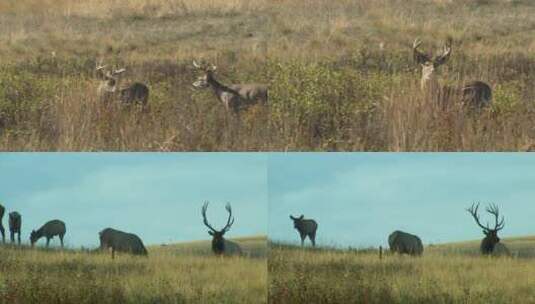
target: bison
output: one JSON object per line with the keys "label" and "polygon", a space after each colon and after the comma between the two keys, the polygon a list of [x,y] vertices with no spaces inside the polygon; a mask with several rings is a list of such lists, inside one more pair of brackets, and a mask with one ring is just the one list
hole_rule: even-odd
{"label": "bison", "polygon": [[389,235],[388,240],[389,245],[391,252],[396,252],[400,254],[407,254],[417,256],[423,255],[423,245],[421,240],[418,236],[401,231],[397,230]]}
{"label": "bison", "polygon": [[46,246],[48,249],[50,240],[55,236],[59,237],[62,249],[64,246],[64,241],[63,243],[64,236],[66,232],[66,226],[64,222],[60,220],[55,219],[47,222],[37,230],[32,230],[30,237],[31,246],[33,247],[34,245],[40,238],[45,237],[46,239]]}
{"label": "bison", "polygon": [[110,228],[107,228],[99,232],[100,244],[100,249],[102,250],[112,248],[112,260],[115,256],[115,251],[120,252],[129,253],[134,255],[138,255],[147,256],[148,253],[141,239],[137,235],[130,233],[128,233]]}
{"label": "bison", "polygon": [[315,247],[315,238],[318,225],[315,220],[311,219],[304,219],[304,216],[302,215],[299,217],[293,217],[291,214],[290,217],[293,220],[294,224],[294,228],[297,229],[300,235],[301,241],[301,246],[305,245],[304,244],[304,241],[308,235],[308,237],[312,243],[312,246]]}

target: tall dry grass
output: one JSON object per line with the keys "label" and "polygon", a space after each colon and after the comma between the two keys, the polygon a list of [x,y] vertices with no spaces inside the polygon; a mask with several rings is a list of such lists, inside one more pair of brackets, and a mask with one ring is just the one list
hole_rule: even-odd
{"label": "tall dry grass", "polygon": [[[442,1],[400,0],[316,1],[269,1],[265,0],[203,1],[122,1],[19,1],[7,0],[0,4],[0,144],[0,150],[135,151],[259,151],[303,150],[434,151],[507,151],[524,149],[535,142],[533,127],[535,91],[535,64],[533,36],[535,5],[532,1],[466,0]],[[457,107],[444,112],[422,96],[418,84],[420,73],[412,58],[410,45],[416,36],[422,38],[425,49],[437,49],[448,36],[455,39],[451,61],[441,68],[439,77],[444,85],[459,86],[466,80],[478,79],[488,82],[494,89],[494,105],[479,115],[472,115]],[[191,84],[197,76],[190,60],[201,58],[218,65],[218,77],[225,83],[262,82],[270,85],[269,107],[249,109],[238,118],[228,114],[209,91],[193,90]],[[114,108],[106,109],[98,102],[93,69],[101,57],[109,64],[127,67],[128,81],[142,81],[149,84],[151,111],[146,114]]]}

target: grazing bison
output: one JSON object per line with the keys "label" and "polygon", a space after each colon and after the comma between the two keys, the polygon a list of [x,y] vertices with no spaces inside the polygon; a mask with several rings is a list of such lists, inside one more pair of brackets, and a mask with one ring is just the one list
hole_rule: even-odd
{"label": "grazing bison", "polygon": [[297,229],[300,235],[301,239],[301,247],[302,245],[303,247],[305,238],[308,236],[308,237],[312,243],[313,247],[315,247],[315,238],[318,225],[315,220],[311,219],[304,219],[304,216],[302,215],[299,217],[293,217],[291,214],[290,217],[293,220],[294,224],[294,228]]}
{"label": "grazing bison", "polygon": [[63,239],[66,232],[66,227],[64,222],[56,219],[57,220],[52,220],[46,223],[40,228],[36,231],[37,230],[32,230],[30,237],[32,248],[36,242],[42,237],[46,237],[46,246],[48,249],[50,240],[55,236],[59,236],[62,249],[64,245]]}
{"label": "grazing bison", "polygon": [[229,214],[227,222],[224,228],[220,230],[216,230],[209,224],[207,220],[206,213],[208,206],[209,202],[205,202],[202,208],[202,215],[204,224],[210,229],[208,232],[212,237],[212,251],[217,255],[241,255],[242,253],[241,247],[237,243],[224,239],[224,234],[229,231],[230,228],[234,222],[234,218],[232,216],[232,211],[231,207],[229,203],[226,204],[225,208]]}
{"label": "grazing bison", "polygon": [[0,232],[2,235],[2,243],[5,243],[5,230],[3,224],[3,217],[5,212],[5,208],[1,205],[0,206]]}
{"label": "grazing bison", "polygon": [[391,251],[401,254],[418,255],[418,256],[423,254],[423,247],[421,239],[418,236],[397,230],[389,235],[388,240],[389,246]]}
{"label": "grazing bison", "polygon": [[9,223],[10,235],[11,243],[15,243],[15,234],[17,234],[18,243],[20,246],[21,240],[21,235],[20,237],[21,229],[21,225],[22,219],[21,221],[21,216],[17,211],[9,213]]}
{"label": "grazing bison", "polygon": [[100,249],[102,250],[112,248],[112,260],[115,256],[115,252],[122,252],[129,253],[135,255],[140,255],[147,256],[148,253],[141,239],[137,235],[130,233],[128,233],[110,228],[107,228],[99,232],[100,244]]}
{"label": "grazing bison", "polygon": [[476,204],[472,204],[470,208],[466,209],[472,216],[476,222],[477,225],[482,228],[485,236],[481,242],[480,249],[482,254],[486,255],[490,255],[494,252],[496,245],[500,242],[500,238],[498,237],[497,233],[504,228],[504,216],[499,222],[499,210],[497,206],[491,203],[486,209],[487,212],[495,216],[495,225],[492,229],[488,226],[483,226],[480,222],[478,213],[479,203]]}

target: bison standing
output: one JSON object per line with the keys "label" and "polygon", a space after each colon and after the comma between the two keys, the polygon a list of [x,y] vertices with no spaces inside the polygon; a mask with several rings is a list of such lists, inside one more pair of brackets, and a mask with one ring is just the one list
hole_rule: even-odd
{"label": "bison standing", "polygon": [[21,229],[21,222],[22,224],[21,216],[17,211],[9,213],[9,223],[10,235],[11,243],[15,243],[15,234],[17,234],[18,243],[20,246],[21,240],[21,235],[20,237]]}
{"label": "bison standing", "polygon": [[423,245],[421,240],[418,236],[397,230],[389,235],[388,241],[391,252],[396,252],[400,254],[419,255],[423,255]]}
{"label": "bison standing", "polygon": [[106,228],[99,233],[100,243],[100,247],[102,250],[110,248],[112,249],[112,260],[115,256],[115,251],[120,252],[130,253],[134,255],[140,255],[147,256],[148,253],[141,239],[137,235],[129,233],[124,232],[110,228]]}
{"label": "bison standing", "polygon": [[32,248],[36,242],[42,237],[46,237],[46,246],[48,249],[50,240],[55,236],[59,236],[61,244],[62,249],[64,246],[63,238],[66,233],[66,227],[64,222],[56,219],[57,220],[52,220],[46,223],[36,231],[37,230],[32,230],[30,237]]}

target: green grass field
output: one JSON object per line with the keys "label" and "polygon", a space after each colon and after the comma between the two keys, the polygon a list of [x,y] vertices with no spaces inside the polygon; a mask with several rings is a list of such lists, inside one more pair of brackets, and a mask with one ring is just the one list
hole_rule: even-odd
{"label": "green grass field", "polygon": [[535,303],[535,265],[532,260],[535,255],[535,237],[520,237],[501,240],[511,250],[513,257],[483,257],[478,254],[479,241],[427,246],[422,257],[418,258],[385,254],[380,260],[378,251],[373,249],[361,250],[321,249],[302,248],[281,244],[271,244],[268,266],[269,272],[269,303],[468,303]]}
{"label": "green grass field", "polygon": [[[535,30],[535,2],[528,0],[346,0],[340,1],[230,0],[195,1],[191,0],[72,1],[64,0],[3,0],[0,7],[0,150],[91,151],[230,151],[332,150],[403,151],[493,151],[533,149],[535,138],[532,122],[535,118],[535,64],[533,35]],[[443,112],[422,96],[419,86],[420,70],[412,60],[411,43],[418,36],[424,41],[423,49],[437,51],[447,37],[453,38],[453,50],[450,61],[439,69],[441,84],[460,86],[464,80],[478,79],[489,83],[494,89],[494,105],[480,115],[472,116],[457,107]],[[191,85],[198,75],[191,65],[192,59],[203,59],[218,65],[217,76],[225,83],[261,82],[270,86],[269,107],[253,107],[237,118],[227,114],[209,91],[194,90]],[[101,57],[108,64],[127,68],[127,81],[144,81],[151,89],[149,113],[102,108],[96,95],[95,64]]]}
{"label": "green grass field", "polygon": [[265,303],[267,296],[267,270],[266,263],[267,245],[265,237],[233,239],[242,246],[246,255],[242,257],[217,258],[210,253],[210,241],[147,247],[149,254],[148,258],[120,254],[113,261],[110,254],[76,250],[48,250],[0,246],[0,303],[171,303]]}

